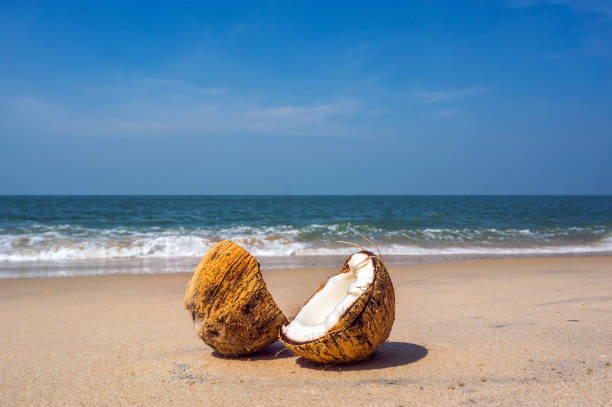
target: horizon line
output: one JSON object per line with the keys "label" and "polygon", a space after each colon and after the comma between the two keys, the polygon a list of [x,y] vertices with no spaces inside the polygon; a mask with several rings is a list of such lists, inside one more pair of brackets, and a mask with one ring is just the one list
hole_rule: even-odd
{"label": "horizon line", "polygon": [[606,194],[576,193],[554,194],[504,193],[500,194],[496,193],[491,194],[483,193],[435,194],[375,194],[323,194],[319,193],[305,194],[252,194],[236,193],[214,194],[186,194],[182,193],[178,194],[137,194],[107,193],[63,194],[33,194],[0,194],[0,198],[11,197],[344,197],[342,196],[351,197],[471,197],[475,196],[486,197],[612,197],[612,193]]}

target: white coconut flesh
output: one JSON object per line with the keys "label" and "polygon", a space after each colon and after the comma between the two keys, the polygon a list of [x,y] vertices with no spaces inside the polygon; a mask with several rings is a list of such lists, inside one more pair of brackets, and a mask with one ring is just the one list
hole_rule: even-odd
{"label": "white coconut flesh", "polygon": [[348,262],[349,271],[337,275],[329,279],[323,288],[314,295],[303,307],[289,325],[282,327],[283,334],[289,339],[296,342],[303,342],[315,340],[322,337],[328,333],[330,329],[336,325],[346,310],[360,297],[373,281],[374,277],[374,265],[372,259],[364,253],[355,253]]}

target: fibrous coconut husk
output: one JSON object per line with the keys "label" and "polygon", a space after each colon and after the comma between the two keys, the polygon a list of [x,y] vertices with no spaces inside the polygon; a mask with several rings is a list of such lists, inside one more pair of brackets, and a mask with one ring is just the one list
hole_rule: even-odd
{"label": "fibrous coconut husk", "polygon": [[[295,341],[287,337],[281,330],[280,339],[285,345],[290,350],[295,354],[319,363],[345,363],[363,359],[370,355],[381,344],[388,338],[395,318],[395,299],[394,290],[388,273],[381,259],[368,251],[359,252],[368,255],[374,266],[374,277],[372,283],[361,295],[341,316],[337,324],[330,329],[328,333],[318,339],[302,342]],[[348,258],[343,267],[342,272],[349,272]],[[321,290],[326,284],[325,282],[317,291]]]}
{"label": "fibrous coconut husk", "polygon": [[208,252],[197,267],[192,278],[187,287],[184,305],[191,315],[198,335],[204,342],[225,356],[240,356],[256,352],[266,347],[278,339],[280,328],[287,320],[268,291],[260,271],[259,262],[249,253],[232,241],[221,241]]}

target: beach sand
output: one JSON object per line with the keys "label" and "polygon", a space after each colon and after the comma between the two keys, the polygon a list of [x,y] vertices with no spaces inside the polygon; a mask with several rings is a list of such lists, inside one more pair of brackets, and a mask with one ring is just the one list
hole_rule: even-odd
{"label": "beach sand", "polygon": [[[190,316],[183,308],[184,289],[192,273],[165,275],[135,275],[9,280],[0,281],[0,405],[319,405],[348,405],[575,406],[612,406],[612,257],[511,259],[432,265],[390,267],[397,300],[396,320],[389,341],[369,359],[352,365],[320,366],[292,355],[279,343],[249,358],[232,359],[218,356],[195,336]],[[292,316],[323,280],[338,270],[312,269],[263,272],[269,288],[284,313]]]}

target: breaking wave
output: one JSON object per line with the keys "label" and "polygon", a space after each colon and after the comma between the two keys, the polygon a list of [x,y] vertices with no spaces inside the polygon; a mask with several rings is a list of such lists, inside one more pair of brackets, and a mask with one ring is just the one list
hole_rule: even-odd
{"label": "breaking wave", "polygon": [[342,255],[353,252],[354,248],[337,240],[347,240],[373,248],[359,236],[365,235],[375,240],[384,254],[413,256],[444,255],[493,255],[497,256],[600,253],[612,252],[612,237],[605,226],[599,226],[539,229],[455,228],[390,229],[377,226],[359,225],[348,222],[328,224],[261,226],[257,227],[242,225],[214,229],[198,228],[164,228],[158,227],[97,229],[67,224],[55,226],[36,224],[7,231],[0,228],[0,262],[47,261],[62,261],[99,259],[200,257],[217,242],[224,239],[234,240],[258,256],[297,256]]}

